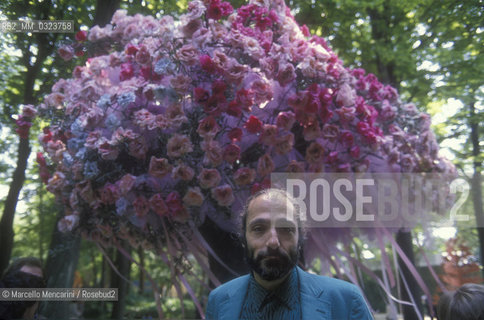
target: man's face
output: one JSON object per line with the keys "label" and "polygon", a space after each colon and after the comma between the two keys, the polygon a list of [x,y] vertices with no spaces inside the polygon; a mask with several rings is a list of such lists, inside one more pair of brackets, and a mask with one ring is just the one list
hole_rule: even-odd
{"label": "man's face", "polygon": [[43,277],[42,270],[38,267],[29,265],[25,265],[21,267],[20,271],[23,272],[31,274],[37,276],[41,278]]}
{"label": "man's face", "polygon": [[272,281],[280,278],[284,276],[296,265],[298,257],[298,241],[299,235],[296,221],[293,214],[287,213],[294,213],[294,206],[283,196],[279,195],[270,197],[267,195],[263,195],[253,200],[249,205],[246,226],[247,256],[249,266],[263,279],[267,281]]}
{"label": "man's face", "polygon": [[[21,267],[20,271],[23,272],[31,274],[37,276],[41,278],[43,277],[42,271],[39,267],[27,265],[25,265]],[[35,304],[26,309],[22,317],[24,319],[34,319],[35,317],[36,312],[39,305],[39,304],[38,300]]]}

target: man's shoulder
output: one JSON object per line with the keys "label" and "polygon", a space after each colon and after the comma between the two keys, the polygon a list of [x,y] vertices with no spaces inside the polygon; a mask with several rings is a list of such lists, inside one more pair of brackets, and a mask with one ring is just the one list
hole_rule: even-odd
{"label": "man's shoulder", "polygon": [[244,287],[247,286],[249,275],[245,275],[236,278],[225,283],[219,286],[211,291],[210,295],[215,296],[219,296],[219,297],[226,294],[232,294],[237,292]]}
{"label": "man's shoulder", "polygon": [[355,293],[355,292],[359,293],[360,291],[357,286],[349,282],[342,280],[326,276],[314,274],[305,271],[300,269],[301,280],[306,283],[310,283],[311,285],[316,287],[323,288],[327,291],[335,291],[347,293]]}

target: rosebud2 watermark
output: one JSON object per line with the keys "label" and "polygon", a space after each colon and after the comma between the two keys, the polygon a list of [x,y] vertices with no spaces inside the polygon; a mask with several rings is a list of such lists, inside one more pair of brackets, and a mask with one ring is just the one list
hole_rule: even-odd
{"label": "rosebud2 watermark", "polygon": [[0,301],[118,301],[118,288],[0,288]]}
{"label": "rosebud2 watermark", "polygon": [[418,224],[431,224],[436,227],[447,226],[452,226],[455,221],[468,221],[470,217],[462,213],[461,209],[469,194],[469,183],[464,179],[459,177],[434,173],[273,173],[271,177],[271,183],[273,187],[285,189],[290,193],[301,210],[301,220],[305,222],[307,227],[354,227],[373,228],[377,227],[398,228],[411,228]]}

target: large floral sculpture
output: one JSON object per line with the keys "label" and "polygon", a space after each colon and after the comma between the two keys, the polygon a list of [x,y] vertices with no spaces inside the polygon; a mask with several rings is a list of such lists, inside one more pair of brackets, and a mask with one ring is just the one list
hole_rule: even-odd
{"label": "large floral sculpture", "polygon": [[[453,167],[439,157],[437,142],[429,127],[430,117],[418,111],[414,105],[402,103],[395,89],[379,82],[377,78],[361,69],[347,69],[322,38],[310,34],[307,27],[298,25],[283,1],[253,1],[234,12],[230,4],[216,0],[190,1],[187,12],[177,20],[168,15],[158,20],[150,16],[129,16],[122,9],[114,13],[112,24],[102,28],[96,26],[77,35],[77,43],[59,49],[62,58],[69,59],[86,49],[91,56],[84,65],[75,67],[71,79],[59,79],[41,107],[41,113],[52,122],[40,138],[49,160],[42,166],[52,165],[55,169],[47,184],[48,188],[65,207],[65,217],[59,223],[60,230],[75,230],[103,245],[116,245],[125,238],[133,245],[155,250],[168,262],[187,251],[201,253],[210,249],[196,229],[206,219],[211,219],[223,230],[233,231],[237,214],[248,196],[255,191],[269,186],[271,172],[448,172]],[[175,266],[172,270],[178,277],[183,275]]]}

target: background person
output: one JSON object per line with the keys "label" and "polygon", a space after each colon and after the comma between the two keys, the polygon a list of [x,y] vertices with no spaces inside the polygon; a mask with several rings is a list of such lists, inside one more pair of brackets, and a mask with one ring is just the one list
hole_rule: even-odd
{"label": "background person", "polygon": [[443,294],[439,301],[437,308],[437,315],[439,320],[484,320],[484,286],[482,285],[472,283],[468,283],[463,285],[455,291],[451,291]]}
{"label": "background person", "polygon": [[[0,288],[45,288],[46,286],[43,276],[44,273],[42,267],[41,261],[34,257],[26,257],[17,259],[8,267],[0,281]],[[34,319],[39,303],[38,301],[0,301],[0,320],[23,319]]]}

